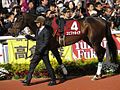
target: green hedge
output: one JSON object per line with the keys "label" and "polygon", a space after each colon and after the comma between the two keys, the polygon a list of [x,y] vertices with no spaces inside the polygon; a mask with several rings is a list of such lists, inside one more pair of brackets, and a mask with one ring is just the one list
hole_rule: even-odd
{"label": "green hedge", "polygon": [[[99,62],[95,59],[92,59],[88,60],[81,60],[73,61],[63,60],[63,62],[67,69],[69,74],[69,76],[73,76],[86,75],[92,75],[96,73],[97,66],[97,62]],[[3,67],[10,72],[10,75],[7,75],[10,77],[7,79],[18,79],[23,78],[21,79],[25,78],[28,72],[29,66],[29,64],[0,64],[0,67]],[[33,77],[35,78],[48,77],[48,75],[47,71],[43,62],[41,61],[37,66],[34,72]],[[59,66],[56,60],[51,60],[51,64],[53,68],[55,71],[56,76],[59,77],[60,77],[60,71]],[[116,71],[119,73],[120,71]]]}

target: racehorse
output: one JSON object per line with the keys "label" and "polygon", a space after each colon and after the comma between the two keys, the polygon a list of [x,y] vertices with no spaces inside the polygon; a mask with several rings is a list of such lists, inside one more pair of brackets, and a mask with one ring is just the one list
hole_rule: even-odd
{"label": "racehorse", "polygon": [[[75,28],[80,29],[80,33],[77,35],[69,35],[65,36],[65,46],[69,45],[73,44],[81,40],[85,41],[88,45],[89,45],[95,50],[98,60],[98,66],[96,74],[93,79],[98,79],[99,76],[100,78],[102,74],[101,72],[102,68],[102,64],[103,60],[106,50],[106,49],[101,46],[101,43],[104,37],[106,38],[107,42],[107,44],[109,51],[111,59],[110,59],[112,62],[116,62],[117,58],[117,48],[113,38],[112,37],[110,27],[110,23],[98,17],[87,17],[83,19],[73,20],[72,24],[74,29]],[[36,30],[36,25],[34,21],[36,19],[36,15],[26,14],[28,13],[21,15],[18,17],[17,18],[13,25],[12,29],[11,29],[10,33],[17,36],[19,32],[27,26],[29,27],[31,31],[35,34]],[[53,40],[53,49],[55,45],[57,45]],[[54,37],[56,36],[55,33],[59,31],[57,29],[56,32],[52,32],[54,33]],[[56,43],[58,43],[58,39],[56,39]],[[58,47],[59,48],[60,46],[64,46],[59,44]],[[69,25],[69,21],[68,19],[68,23]],[[67,27],[66,25],[65,27]],[[53,27],[54,29],[54,26]]]}

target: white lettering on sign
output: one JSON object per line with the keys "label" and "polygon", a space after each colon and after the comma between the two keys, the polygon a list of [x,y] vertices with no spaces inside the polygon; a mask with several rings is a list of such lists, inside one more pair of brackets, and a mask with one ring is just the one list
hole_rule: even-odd
{"label": "white lettering on sign", "polygon": [[84,51],[86,50],[80,49],[82,50],[77,50],[77,58],[82,58],[84,56],[85,59],[89,58],[87,59],[91,58],[96,57],[95,51],[93,49],[89,49],[89,52]]}
{"label": "white lettering on sign", "polygon": [[[82,41],[79,42],[74,44],[75,46],[75,47],[73,51],[73,52],[76,57],[77,58],[72,57],[75,59],[78,59],[84,57],[85,59],[96,58],[96,53],[93,48],[90,47],[86,42]],[[102,42],[101,41],[101,46],[106,47],[106,44],[107,42],[104,38]]]}
{"label": "white lettering on sign", "polygon": [[76,49],[90,49],[91,47],[87,44],[85,43],[87,42],[82,42],[84,41],[77,43],[75,43],[76,47]]}

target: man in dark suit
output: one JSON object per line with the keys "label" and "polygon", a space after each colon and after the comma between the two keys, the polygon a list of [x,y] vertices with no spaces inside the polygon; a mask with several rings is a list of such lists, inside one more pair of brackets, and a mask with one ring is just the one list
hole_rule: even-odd
{"label": "man in dark suit", "polygon": [[36,47],[34,55],[30,63],[29,71],[27,76],[26,80],[23,81],[24,85],[28,85],[26,86],[30,85],[30,82],[32,78],[32,75],[36,66],[37,66],[41,59],[43,59],[43,63],[44,62],[46,67],[48,71],[49,76],[51,77],[51,81],[48,84],[49,86],[56,85],[56,79],[53,68],[52,67],[50,63],[49,57],[48,54],[50,49],[54,55],[55,53],[56,58],[58,62],[61,66],[62,69],[65,75],[66,73],[67,75],[67,71],[66,71],[61,59],[59,53],[57,49],[58,45],[54,45],[56,46],[56,48],[51,46],[54,46],[51,43],[51,41],[55,41],[52,39],[54,39],[52,35],[49,30],[51,28],[48,28],[45,24],[45,18],[42,16],[38,16],[36,20],[35,21],[38,28],[38,31],[37,29],[36,33],[35,37],[34,37],[27,35],[26,37],[27,39],[36,40]]}

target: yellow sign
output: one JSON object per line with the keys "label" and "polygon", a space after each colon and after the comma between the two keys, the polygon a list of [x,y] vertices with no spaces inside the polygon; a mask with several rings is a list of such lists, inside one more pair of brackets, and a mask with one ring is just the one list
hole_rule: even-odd
{"label": "yellow sign", "polygon": [[[28,40],[28,43],[26,39],[17,39],[15,40],[8,40],[8,47],[9,59],[9,63],[29,63],[30,62],[30,58],[25,58],[28,56],[32,53],[33,53],[33,50],[35,46],[35,42]],[[27,42],[28,44],[28,49],[29,49],[27,54]]]}
{"label": "yellow sign", "polygon": [[[35,41],[28,40],[28,41],[25,39],[17,39],[15,40],[10,40],[6,41],[8,42],[8,49],[9,57],[8,55],[9,59],[9,63],[19,63],[17,64],[26,63],[30,63],[30,61],[32,57],[26,58],[27,57],[34,53],[35,49]],[[72,60],[72,57],[71,46],[65,46],[67,47],[63,47],[59,49],[61,57],[63,58],[61,59],[68,60]],[[49,54],[50,60],[55,59],[56,59],[51,52]],[[28,50],[27,48],[28,46]]]}
{"label": "yellow sign", "polygon": [[[72,51],[71,46],[64,46],[66,47],[62,47],[58,49],[60,53],[60,55],[63,61],[64,60],[72,60]],[[49,54],[50,60],[52,59],[56,59],[52,53],[51,50]]]}

